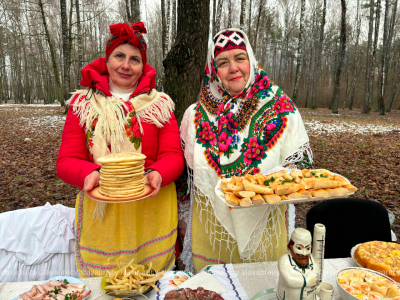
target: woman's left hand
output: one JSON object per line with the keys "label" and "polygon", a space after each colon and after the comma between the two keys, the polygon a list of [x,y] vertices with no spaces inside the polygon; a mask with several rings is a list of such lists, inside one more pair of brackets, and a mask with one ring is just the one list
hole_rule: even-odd
{"label": "woman's left hand", "polygon": [[154,170],[152,171],[146,175],[145,174],[146,182],[148,185],[149,183],[151,187],[154,188],[154,191],[151,196],[152,197],[156,196],[159,192],[161,187],[162,179],[162,178],[159,172]]}

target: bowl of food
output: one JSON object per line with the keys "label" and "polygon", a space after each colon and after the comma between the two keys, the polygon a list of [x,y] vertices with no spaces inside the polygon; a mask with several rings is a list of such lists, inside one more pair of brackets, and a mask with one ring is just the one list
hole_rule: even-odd
{"label": "bowl of food", "polygon": [[364,268],[354,267],[344,269],[338,272],[336,279],[338,290],[342,300],[379,300],[383,299],[388,300],[392,299],[395,300],[400,300],[400,287],[398,283],[392,279],[378,272]]}
{"label": "bowl of food", "polygon": [[107,272],[103,277],[101,283],[101,288],[104,293],[108,293],[112,292],[116,294],[127,295],[143,294],[148,292],[153,288],[157,290],[156,282],[164,276],[164,272],[155,272],[152,268],[152,264],[141,265],[133,264],[133,260],[126,264],[120,264],[115,268]]}

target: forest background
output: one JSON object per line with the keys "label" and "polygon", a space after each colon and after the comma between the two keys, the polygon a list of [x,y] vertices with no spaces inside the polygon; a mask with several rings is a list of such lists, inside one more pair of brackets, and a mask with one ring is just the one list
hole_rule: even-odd
{"label": "forest background", "polygon": [[[222,29],[232,27],[240,28],[247,33],[259,63],[273,80],[296,102],[305,121],[315,156],[315,166],[328,169],[347,176],[359,189],[355,196],[381,202],[396,215],[394,230],[398,237],[400,233],[398,203],[400,196],[400,92],[400,6],[397,0],[165,0],[154,1],[133,0],[0,0],[0,212],[21,208],[42,205],[48,201],[73,206],[76,189],[63,183],[55,174],[55,162],[60,143],[65,110],[64,104],[74,90],[80,88],[80,69],[88,63],[105,54],[105,43],[109,36],[109,24],[125,21],[144,21],[148,31],[145,37],[148,43],[148,63],[157,69],[157,88],[168,93],[176,103],[176,114],[179,121],[188,105],[197,100],[206,59],[207,45],[210,36]],[[304,216],[310,205],[297,205],[297,225],[304,226]]]}

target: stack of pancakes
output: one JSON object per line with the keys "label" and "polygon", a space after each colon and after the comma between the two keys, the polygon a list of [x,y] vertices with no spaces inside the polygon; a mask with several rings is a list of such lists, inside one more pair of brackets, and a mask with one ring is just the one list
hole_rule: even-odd
{"label": "stack of pancakes", "polygon": [[116,153],[101,157],[96,161],[101,164],[100,175],[99,192],[106,197],[115,198],[128,198],[136,196],[143,193],[145,184],[144,169],[144,164],[146,156],[140,153]]}

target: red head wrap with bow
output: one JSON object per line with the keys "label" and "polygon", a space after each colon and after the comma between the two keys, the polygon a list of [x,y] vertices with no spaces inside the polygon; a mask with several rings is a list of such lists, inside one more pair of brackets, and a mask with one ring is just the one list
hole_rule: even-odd
{"label": "red head wrap with bow", "polygon": [[147,59],[147,46],[145,41],[141,33],[147,33],[146,29],[143,22],[138,22],[136,23],[121,23],[110,25],[111,38],[108,39],[106,47],[106,57],[107,59],[115,48],[120,45],[126,43],[130,44],[135,47],[138,47],[141,53],[143,65],[146,65]]}

